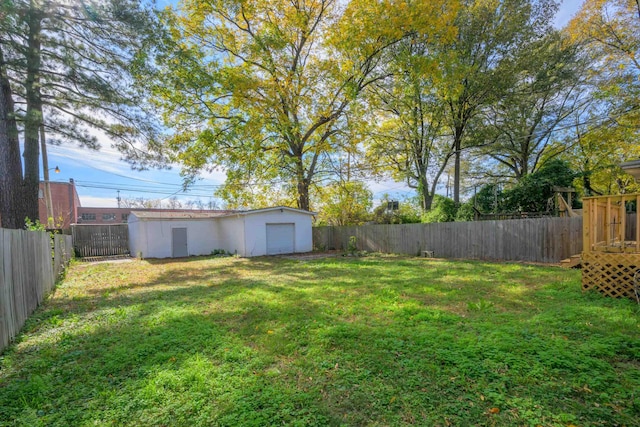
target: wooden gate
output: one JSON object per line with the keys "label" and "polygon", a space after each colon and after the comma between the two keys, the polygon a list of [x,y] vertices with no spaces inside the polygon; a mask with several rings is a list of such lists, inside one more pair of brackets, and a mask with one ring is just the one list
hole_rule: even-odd
{"label": "wooden gate", "polygon": [[128,224],[115,224],[111,225],[72,225],[73,246],[77,257],[109,256],[129,254]]}

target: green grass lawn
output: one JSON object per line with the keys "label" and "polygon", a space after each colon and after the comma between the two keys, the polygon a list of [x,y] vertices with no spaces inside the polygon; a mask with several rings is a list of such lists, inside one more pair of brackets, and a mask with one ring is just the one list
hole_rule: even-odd
{"label": "green grass lawn", "polygon": [[580,272],[552,267],[394,257],[328,258],[315,260],[198,258],[178,262],[150,261],[72,266],[64,282],[42,308],[33,315],[17,342],[0,356],[0,425],[155,425],[159,426],[226,425],[253,426],[279,425],[568,426],[640,425],[640,311],[634,301],[609,299],[580,292]]}

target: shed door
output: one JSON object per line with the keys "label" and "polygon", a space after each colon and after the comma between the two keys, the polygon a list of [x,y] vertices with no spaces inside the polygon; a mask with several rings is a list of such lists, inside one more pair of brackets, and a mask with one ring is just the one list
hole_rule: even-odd
{"label": "shed door", "polygon": [[172,257],[188,257],[187,240],[187,228],[172,228]]}
{"label": "shed door", "polygon": [[275,255],[280,254],[293,253],[295,248],[294,246],[295,228],[293,223],[284,223],[282,224],[266,224],[266,241],[267,255]]}

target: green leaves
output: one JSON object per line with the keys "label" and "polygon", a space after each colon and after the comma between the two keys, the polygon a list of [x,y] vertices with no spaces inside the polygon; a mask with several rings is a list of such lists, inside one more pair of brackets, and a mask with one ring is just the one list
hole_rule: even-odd
{"label": "green leaves", "polygon": [[[169,146],[182,151],[185,164],[218,166],[252,175],[259,183],[275,178],[294,184],[287,187],[297,199],[298,208],[310,209],[310,191],[318,172],[324,168],[337,148],[354,147],[358,144],[350,139],[346,114],[366,87],[383,78],[388,72],[384,66],[387,61],[386,50],[413,31],[428,29],[443,37],[447,36],[450,26],[436,26],[437,20],[454,10],[455,6],[444,7],[447,2],[417,2],[411,7],[404,1],[350,2],[343,8],[331,0],[319,0],[301,3],[278,0],[264,1],[186,1],[162,15],[169,37],[160,53],[162,57],[179,59],[162,63],[156,90],[167,125],[180,131],[203,132],[208,128],[207,137],[194,140],[218,146],[208,154],[200,150],[190,150],[195,155],[206,156],[197,160],[187,160],[178,137],[171,136]],[[198,81],[203,69],[211,78],[211,82]]]}

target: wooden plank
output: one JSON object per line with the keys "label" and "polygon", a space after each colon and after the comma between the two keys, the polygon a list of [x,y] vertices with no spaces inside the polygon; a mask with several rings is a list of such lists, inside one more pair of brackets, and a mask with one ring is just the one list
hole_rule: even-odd
{"label": "wooden plank", "polygon": [[591,210],[593,205],[591,200],[583,201],[584,205],[583,206],[583,218],[582,216],[583,223],[587,226],[582,227],[583,239],[583,244],[582,251],[587,253],[591,251],[591,241],[590,243],[591,235],[590,225],[589,227],[591,216]]}
{"label": "wooden plank", "polygon": [[606,205],[604,218],[605,236],[605,241],[608,245],[611,241],[613,239],[611,225],[611,197],[606,197]]}
{"label": "wooden plank", "polygon": [[618,239],[621,243],[621,249],[624,249],[624,244],[626,233],[626,216],[625,201],[624,196],[620,203],[619,212],[620,220],[620,224],[618,232]]}
{"label": "wooden plank", "polygon": [[592,246],[596,244],[595,243],[599,241],[598,230],[598,223],[599,219],[598,204],[597,200],[592,200],[593,206],[593,212],[592,225],[591,223],[592,229],[592,234],[590,242],[591,242]]}
{"label": "wooden plank", "polygon": [[10,245],[5,244],[5,238],[9,235],[9,230],[0,229],[0,351],[8,346],[11,338],[10,329],[12,322],[12,308],[10,302],[13,300],[10,294],[11,284],[10,277],[7,273],[10,269],[10,264],[6,258],[10,256]]}
{"label": "wooden plank", "polygon": [[636,223],[635,221],[636,227],[635,234],[636,248],[636,252],[640,253],[640,194],[636,195]]}

